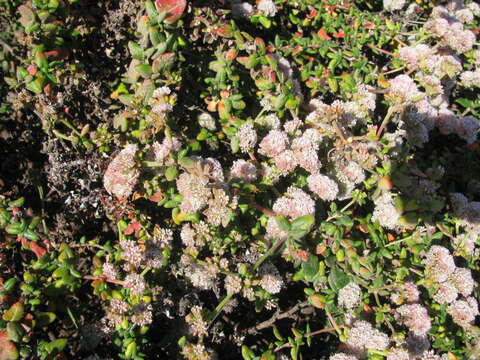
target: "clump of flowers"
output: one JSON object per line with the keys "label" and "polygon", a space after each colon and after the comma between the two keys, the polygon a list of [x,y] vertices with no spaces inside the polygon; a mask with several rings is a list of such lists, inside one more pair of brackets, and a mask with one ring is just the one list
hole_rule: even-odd
{"label": "clump of flowers", "polygon": [[103,181],[105,189],[111,194],[119,198],[126,198],[132,194],[134,188],[137,183],[140,172],[135,166],[135,155],[137,150],[137,146],[133,144],[130,144],[120,151],[110,163],[104,175]]}
{"label": "clump of flowers", "polygon": [[419,304],[407,304],[403,305],[396,309],[396,314],[398,314],[398,318],[399,322],[403,324],[413,333],[418,336],[426,335],[431,328],[431,320],[426,308]]}
{"label": "clump of flowers", "polygon": [[302,190],[296,187],[292,186],[287,189],[286,195],[276,200],[273,206],[273,211],[279,215],[293,219],[300,217],[305,215],[314,214],[315,210],[315,201],[306,193]]}
{"label": "clump of flowers", "polygon": [[363,357],[369,349],[382,351],[388,348],[390,341],[389,336],[377,329],[373,328],[371,324],[365,321],[359,320],[354,323],[352,328],[348,332],[348,337],[346,343],[348,350],[360,357]]}
{"label": "clump of flowers", "polygon": [[360,288],[355,282],[351,282],[339,290],[338,297],[338,302],[339,306],[343,306],[347,309],[352,309],[359,305],[361,300],[361,295],[362,293]]}

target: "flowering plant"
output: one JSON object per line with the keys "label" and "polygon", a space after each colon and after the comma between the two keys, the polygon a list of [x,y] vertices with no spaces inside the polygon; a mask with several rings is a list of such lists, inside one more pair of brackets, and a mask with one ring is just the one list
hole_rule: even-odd
{"label": "flowering plant", "polygon": [[[478,99],[480,52],[477,42],[479,6],[476,2],[455,0],[438,5],[425,1],[327,1],[270,0],[217,2],[151,1],[135,4],[125,0],[116,11],[106,8],[110,21],[131,27],[111,40],[111,33],[104,36],[123,52],[116,58],[125,72],[108,84],[110,93],[93,120],[80,118],[72,124],[65,109],[57,119],[73,133],[70,137],[44,126],[46,136],[70,141],[80,159],[85,151],[102,170],[90,170],[78,186],[100,196],[83,202],[57,190],[54,176],[47,177],[51,191],[84,209],[79,218],[101,224],[82,229],[90,235],[59,243],[63,228],[46,210],[49,201],[41,195],[39,212],[54,225],[54,232],[34,233],[37,223],[19,219],[15,204],[4,200],[0,207],[1,230],[20,239],[20,245],[7,238],[3,257],[29,248],[37,256],[19,266],[22,275],[10,272],[3,286],[8,298],[1,303],[0,339],[8,350],[5,359],[36,353],[45,359],[80,353],[93,358],[116,356],[129,359],[152,358],[160,353],[170,358],[217,359],[227,352],[246,359],[417,359],[421,360],[480,359],[478,302],[480,211],[479,194]],[[56,318],[71,336],[48,340],[33,334],[32,316],[51,331]],[[31,100],[58,105],[59,99],[34,90]],[[27,36],[31,31],[25,8],[19,6],[20,22]],[[62,316],[54,314],[61,294],[68,300]],[[32,283],[51,289],[42,300]],[[65,84],[55,91],[79,95]],[[52,245],[47,250],[37,244],[43,236]],[[11,89],[29,86],[20,79]],[[90,34],[79,24],[86,42]],[[64,10],[81,11],[72,3]]]}

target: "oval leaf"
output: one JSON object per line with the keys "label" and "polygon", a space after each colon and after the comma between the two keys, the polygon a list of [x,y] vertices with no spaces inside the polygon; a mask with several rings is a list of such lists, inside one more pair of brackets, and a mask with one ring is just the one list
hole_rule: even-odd
{"label": "oval leaf", "polygon": [[0,360],[15,360],[19,358],[19,354],[14,343],[9,340],[8,339],[8,335],[4,332],[0,332]]}
{"label": "oval leaf", "polygon": [[169,24],[173,23],[179,19],[182,15],[185,10],[186,6],[186,0],[156,0],[155,3],[156,7],[159,12],[165,12],[169,15],[164,21]]}
{"label": "oval leaf", "polygon": [[8,321],[17,321],[21,320],[24,314],[24,307],[23,303],[19,302],[16,302],[11,306],[9,310],[6,311],[3,315],[3,320]]}

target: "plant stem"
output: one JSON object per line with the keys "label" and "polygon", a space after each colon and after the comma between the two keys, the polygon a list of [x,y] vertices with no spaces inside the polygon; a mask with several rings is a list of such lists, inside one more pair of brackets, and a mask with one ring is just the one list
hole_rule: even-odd
{"label": "plant stem", "polygon": [[392,246],[402,242],[411,238],[412,238],[412,236],[408,236],[408,237],[403,238],[392,242],[385,245],[385,247]]}
{"label": "plant stem", "polygon": [[[277,240],[273,246],[255,263],[253,267],[253,271],[256,271],[262,263],[278,249],[285,241],[285,239],[281,240]],[[233,296],[233,294],[229,294],[223,298],[221,302],[217,305],[213,312],[209,325],[209,328],[221,312],[222,311],[224,306],[230,301]]]}
{"label": "plant stem", "polygon": [[389,107],[389,108],[385,117],[381,124],[380,128],[378,130],[376,135],[379,140],[384,130],[390,119],[395,112],[396,111],[396,107],[394,106]]}
{"label": "plant stem", "polygon": [[253,271],[256,271],[266,259],[272,255],[286,240],[287,239],[282,239],[284,240],[277,240],[271,248],[254,264]]}

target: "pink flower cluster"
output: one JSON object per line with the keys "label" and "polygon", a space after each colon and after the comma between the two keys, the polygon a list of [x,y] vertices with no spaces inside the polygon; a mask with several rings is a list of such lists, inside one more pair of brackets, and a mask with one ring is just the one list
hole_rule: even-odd
{"label": "pink flower cluster", "polygon": [[368,349],[382,351],[388,348],[390,341],[389,337],[384,333],[377,329],[373,328],[371,324],[365,321],[359,320],[354,323],[352,328],[348,332],[346,344],[349,351],[359,357],[364,357]]}
{"label": "pink flower cluster", "polygon": [[403,305],[396,309],[396,313],[398,321],[408,327],[408,329],[416,335],[419,336],[427,334],[431,327],[431,321],[426,308],[419,304],[407,304]]}
{"label": "pink flower cluster", "polygon": [[103,181],[105,189],[111,194],[116,196],[118,198],[127,198],[133,191],[138,179],[140,172],[135,167],[135,154],[137,150],[137,145],[129,144],[123,150],[122,149],[110,163],[104,175]]}
{"label": "pink flower cluster", "polygon": [[177,137],[170,137],[166,136],[162,143],[154,142],[152,145],[152,149],[155,159],[155,161],[163,165],[167,157],[172,151],[176,152],[180,150],[182,145],[180,141]]}
{"label": "pink flower cluster", "polygon": [[288,144],[288,139],[287,135],[283,132],[279,130],[271,130],[262,140],[259,145],[259,148],[258,152],[263,155],[269,157],[274,157],[281,154],[285,151]]}
{"label": "pink flower cluster", "polygon": [[332,201],[336,199],[338,194],[339,189],[337,183],[328,177],[324,175],[318,173],[313,175],[308,176],[307,181],[309,189],[320,197],[323,201]]}
{"label": "pink flower cluster", "polygon": [[230,178],[235,179],[235,178],[244,180],[247,184],[248,183],[255,181],[257,177],[257,169],[255,165],[242,159],[235,160],[230,170]]}
{"label": "pink flower cluster", "polygon": [[389,100],[396,104],[401,104],[414,102],[420,100],[423,94],[418,90],[417,86],[414,81],[410,76],[401,74],[389,81],[390,86],[389,87],[386,96]]}
{"label": "pink flower cluster", "polygon": [[437,6],[432,11],[432,18],[425,23],[424,28],[435,36],[439,37],[441,45],[447,45],[455,51],[461,54],[471,50],[476,40],[475,34],[472,31],[463,29],[463,23],[471,23],[473,20],[473,12],[468,8],[462,8],[458,7],[453,11],[441,6]]}
{"label": "pink flower cluster", "polygon": [[277,199],[273,206],[273,211],[279,215],[293,219],[306,215],[313,215],[315,212],[315,201],[306,193],[302,190],[294,186],[290,186],[287,190],[286,196]]}

